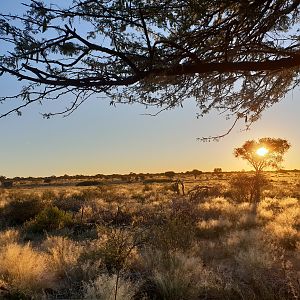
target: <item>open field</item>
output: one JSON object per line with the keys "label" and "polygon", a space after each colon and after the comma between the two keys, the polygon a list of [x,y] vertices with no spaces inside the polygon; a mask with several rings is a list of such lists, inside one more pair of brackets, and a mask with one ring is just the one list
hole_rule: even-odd
{"label": "open field", "polygon": [[0,188],[0,298],[15,299],[163,299],[171,300],[198,299],[300,299],[300,172],[294,171],[280,172],[267,172],[261,201],[254,210],[249,200],[251,195],[251,173],[205,173],[195,176],[191,174],[137,174],[72,178],[32,179],[14,179],[12,188]]}

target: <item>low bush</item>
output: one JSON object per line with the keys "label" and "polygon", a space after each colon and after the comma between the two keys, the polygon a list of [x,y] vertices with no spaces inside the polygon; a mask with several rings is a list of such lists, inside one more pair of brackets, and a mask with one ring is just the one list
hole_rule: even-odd
{"label": "low bush", "polygon": [[155,247],[162,250],[166,251],[183,250],[187,250],[192,244],[195,237],[195,232],[196,228],[194,224],[188,221],[187,219],[174,218],[170,219],[163,224],[158,226],[156,224],[150,231],[150,243]]}
{"label": "low bush", "polygon": [[82,198],[80,194],[68,195],[64,194],[60,194],[59,197],[55,198],[52,202],[52,204],[65,212],[69,211],[70,212],[74,213],[79,211],[82,207],[84,203],[84,199]]}
{"label": "low bush", "polygon": [[44,204],[41,200],[39,196],[35,194],[21,194],[17,193],[10,196],[11,199],[2,210],[3,217],[9,225],[21,225],[27,221],[35,217],[39,213],[43,210]]}
{"label": "low bush", "polygon": [[83,182],[79,182],[75,185],[78,186],[96,186],[101,185],[101,182],[97,181],[81,181]]}
{"label": "low bush", "polygon": [[[229,194],[234,201],[239,202],[252,202],[254,198],[256,189],[256,178],[254,175],[250,175],[241,173],[233,177],[229,182],[230,186]],[[261,176],[259,180],[259,183],[261,192],[268,186],[269,182],[265,176]]]}
{"label": "low bush", "polygon": [[69,226],[73,223],[71,214],[70,213],[66,213],[54,206],[50,206],[48,207],[47,207],[36,216],[35,219],[30,221],[26,223],[26,228],[28,232],[37,233],[41,233],[59,229]]}
{"label": "low bush", "polygon": [[[117,282],[117,275],[108,276],[104,274],[101,275],[95,280],[85,284],[84,287],[84,299],[95,300],[132,300],[138,288],[138,286],[132,282],[123,278],[118,278]],[[117,292],[115,296],[116,288],[117,283]]]}

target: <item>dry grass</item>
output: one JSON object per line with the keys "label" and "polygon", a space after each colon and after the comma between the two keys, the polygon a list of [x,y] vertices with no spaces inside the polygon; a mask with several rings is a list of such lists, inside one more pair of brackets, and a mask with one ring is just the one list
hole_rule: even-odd
{"label": "dry grass", "polygon": [[41,253],[33,249],[30,244],[21,245],[14,243],[9,244],[1,248],[0,257],[1,264],[0,265],[0,276],[5,281],[12,292],[19,292],[26,295],[32,295],[41,294],[44,289],[53,286],[53,275],[50,271],[49,261],[47,255]]}
{"label": "dry grass", "polygon": [[[138,285],[137,284],[123,278],[119,278],[117,283],[117,275],[100,275],[93,281],[84,284],[84,294],[83,299],[100,300],[131,300],[134,296],[138,289]],[[117,285],[117,291],[115,290]],[[114,296],[116,292],[116,297]]]}
{"label": "dry grass", "polygon": [[[298,299],[300,294],[300,234],[300,199],[297,195],[300,187],[299,173],[268,173],[267,176],[272,182],[254,213],[249,202],[236,202],[230,195],[230,181],[236,174],[228,174],[221,177],[203,173],[195,180],[193,176],[178,175],[185,183],[187,195],[178,195],[171,187],[171,183],[162,181],[163,176],[143,182],[127,183],[122,182],[104,185],[94,188],[44,188],[36,191],[36,196],[47,207],[57,205],[73,219],[69,228],[45,229],[45,233],[29,234],[27,225],[17,224],[10,228],[2,221],[0,235],[0,286],[4,287],[10,295],[52,299],[58,298],[113,299],[118,277],[117,299],[276,299],[280,300]],[[197,197],[191,198],[188,193],[194,186],[199,184],[216,187],[208,193],[199,193]],[[0,194],[0,215],[6,212],[12,197],[7,189]],[[28,199],[33,190],[18,190],[18,197]]]}
{"label": "dry grass", "polygon": [[155,299],[178,300],[191,299],[200,299],[209,293],[213,293],[220,288],[217,277],[209,268],[205,267],[201,259],[197,257],[187,254],[181,252],[167,253],[156,251],[152,251],[148,250],[144,257],[145,268],[151,272],[147,279],[149,289],[148,294]]}

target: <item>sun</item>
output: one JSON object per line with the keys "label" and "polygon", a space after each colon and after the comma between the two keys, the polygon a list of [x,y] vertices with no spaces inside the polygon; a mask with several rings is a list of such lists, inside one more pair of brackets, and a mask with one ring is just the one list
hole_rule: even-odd
{"label": "sun", "polygon": [[268,149],[264,147],[259,147],[261,148],[257,149],[256,153],[260,156],[264,156],[270,151]]}

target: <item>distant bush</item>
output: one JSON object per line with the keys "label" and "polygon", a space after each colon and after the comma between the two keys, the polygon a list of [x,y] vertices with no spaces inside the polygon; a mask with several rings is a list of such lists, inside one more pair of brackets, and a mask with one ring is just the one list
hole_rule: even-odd
{"label": "distant bush", "polygon": [[11,198],[12,198],[3,209],[2,214],[6,221],[10,225],[21,225],[27,221],[35,217],[38,213],[42,211],[44,207],[44,203],[43,203],[38,195],[32,194],[21,194],[17,193],[12,195]]}
{"label": "distant bush", "polygon": [[50,178],[44,178],[43,182],[48,184],[52,182],[52,179]]}
{"label": "distant bush", "polygon": [[67,195],[62,193],[52,201],[52,204],[65,212],[69,211],[74,213],[79,211],[81,208],[84,202],[84,201],[83,197],[79,194]]}
{"label": "distant bush", "polygon": [[97,181],[81,181],[83,182],[79,182],[75,185],[78,186],[94,186],[101,185],[101,182]]}
{"label": "distant bush", "polygon": [[172,182],[172,178],[150,178],[152,179],[148,179],[144,180],[144,184],[160,183],[167,183]]}
{"label": "distant bush", "polygon": [[190,198],[191,201],[196,202],[204,200],[205,198],[212,197],[217,197],[222,195],[222,188],[218,186],[204,186],[198,185],[196,186],[188,192],[188,194]]}
{"label": "distant bush", "polygon": [[13,181],[4,181],[3,180],[2,185],[4,188],[9,188],[13,186]]}
{"label": "distant bush", "polygon": [[196,180],[197,176],[201,175],[203,172],[196,169],[193,170],[189,172],[189,173],[193,175]]}
{"label": "distant bush", "polygon": [[164,173],[165,176],[172,179],[175,177],[176,173],[173,171],[168,171]]}
{"label": "distant bush", "polygon": [[42,201],[44,201],[46,203],[51,203],[54,199],[58,198],[57,197],[56,193],[51,190],[46,190],[46,192],[45,190],[41,196]]}
{"label": "distant bush", "polygon": [[26,224],[26,227],[27,231],[34,233],[42,233],[46,231],[48,231],[60,229],[68,226],[72,224],[72,217],[70,213],[66,213],[54,206],[49,206],[51,207],[47,207],[37,215],[35,219],[30,221]]}

